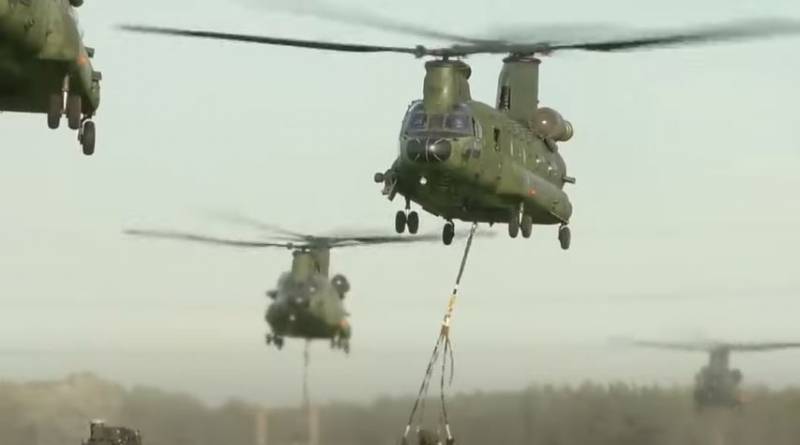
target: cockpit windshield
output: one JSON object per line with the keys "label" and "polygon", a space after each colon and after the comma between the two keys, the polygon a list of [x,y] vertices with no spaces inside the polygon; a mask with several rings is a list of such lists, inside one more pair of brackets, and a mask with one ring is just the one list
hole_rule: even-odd
{"label": "cockpit windshield", "polygon": [[421,134],[433,134],[445,136],[474,136],[474,129],[472,116],[468,107],[462,104],[457,106],[447,114],[427,114],[424,109],[422,102],[415,102],[409,109],[406,115],[403,131],[403,136],[417,136]]}

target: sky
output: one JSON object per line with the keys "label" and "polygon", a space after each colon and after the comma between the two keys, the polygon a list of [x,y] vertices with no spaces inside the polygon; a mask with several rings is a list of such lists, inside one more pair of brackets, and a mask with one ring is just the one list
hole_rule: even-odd
{"label": "sky", "polygon": [[[0,240],[0,379],[47,379],[87,370],[128,385],[148,385],[189,392],[213,403],[233,397],[274,405],[300,403],[303,343],[291,342],[280,352],[264,347],[264,293],[291,264],[285,251],[243,251],[197,245],[125,238],[124,228],[170,228],[241,237],[255,233],[208,217],[213,212],[239,213],[304,232],[317,233],[340,229],[393,231],[394,213],[402,203],[385,200],[371,175],[388,167],[396,156],[398,128],[408,102],[421,96],[423,62],[403,55],[358,55],[124,34],[113,28],[120,23],[140,23],[392,45],[443,43],[282,13],[272,4],[255,0],[88,2],[80,11],[87,44],[96,48],[95,64],[104,74],[96,156],[84,158],[71,132],[46,130],[44,116],[0,114],[0,202],[3,207]],[[800,282],[796,267],[800,245],[800,143],[797,38],[613,54],[563,53],[544,59],[539,99],[572,121],[577,135],[560,148],[577,183],[567,187],[574,206],[572,250],[560,251],[554,227],[536,227],[532,240],[508,239],[503,226],[493,229],[499,236],[476,240],[455,312],[456,391],[516,389],[531,383],[579,383],[584,380],[688,385],[706,358],[701,354],[635,350],[609,342],[610,338],[761,340],[799,340]],[[420,382],[457,269],[462,246],[422,245],[341,250],[333,253],[332,272],[346,273],[353,287],[347,301],[354,332],[352,355],[346,358],[323,343],[311,345],[311,392],[315,400],[369,400],[377,396],[413,394]],[[637,0],[533,2],[406,1],[382,3],[348,0],[340,3],[468,35],[563,24],[609,23],[646,28],[677,26],[767,16],[800,18],[800,4],[793,1],[676,1],[645,5]],[[800,385],[800,351],[733,356],[749,384]],[[499,56],[471,56],[473,98],[493,103],[500,64]],[[423,213],[420,230],[439,233],[443,221]]]}

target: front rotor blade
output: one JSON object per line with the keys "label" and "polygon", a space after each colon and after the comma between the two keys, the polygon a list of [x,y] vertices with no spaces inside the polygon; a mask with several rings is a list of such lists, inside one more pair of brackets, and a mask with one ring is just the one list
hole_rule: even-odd
{"label": "front rotor blade", "polygon": [[252,43],[294,47],[331,51],[365,53],[379,53],[384,52],[410,54],[420,57],[428,53],[423,47],[412,48],[340,43],[332,42],[292,39],[229,33],[161,27],[136,25],[124,25],[119,28],[128,31],[142,33],[201,38]]}
{"label": "front rotor blade", "polygon": [[291,248],[295,246],[291,243],[282,243],[255,241],[235,240],[188,233],[184,232],[161,230],[125,230],[124,234],[145,237],[177,240],[227,246],[251,248],[261,248],[272,247]]}
{"label": "front rotor blade", "polygon": [[616,38],[598,39],[594,40],[590,39],[572,43],[556,43],[548,46],[551,51],[572,49],[577,50],[608,52],[632,50],[642,48],[656,48],[672,46],[680,46],[719,42],[746,40],[800,34],[800,20],[765,19],[761,20],[738,21],[723,24],[657,32],[644,32],[639,34]]}
{"label": "front rotor blade", "polygon": [[687,351],[698,351],[703,352],[710,351],[719,347],[721,345],[705,342],[671,342],[649,341],[632,340],[628,342],[635,346],[647,347],[651,348]]}
{"label": "front rotor blade", "polygon": [[289,230],[279,226],[261,221],[247,216],[236,213],[228,213],[214,212],[210,215],[219,220],[246,226],[270,233],[274,233],[282,235],[279,239],[283,240],[308,241],[314,239],[313,236]]}
{"label": "front rotor blade", "polygon": [[745,352],[751,351],[755,352],[772,350],[796,348],[800,348],[800,343],[786,342],[775,342],[771,343],[738,343],[729,345],[729,350]]}
{"label": "front rotor blade", "polygon": [[392,31],[414,36],[446,40],[452,42],[476,44],[488,42],[489,40],[464,36],[434,29],[417,24],[404,22],[359,9],[347,8],[318,1],[304,1],[290,0],[292,1],[258,2],[260,4],[296,15],[307,16],[345,24],[354,25],[385,31]]}

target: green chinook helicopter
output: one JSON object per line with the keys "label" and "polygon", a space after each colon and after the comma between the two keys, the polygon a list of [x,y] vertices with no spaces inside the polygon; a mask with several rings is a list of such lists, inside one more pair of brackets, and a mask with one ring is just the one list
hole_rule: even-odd
{"label": "green chinook helicopter", "polygon": [[78,131],[78,139],[85,155],[93,155],[95,147],[95,126],[91,119],[99,107],[101,74],[93,69],[90,59],[94,56],[94,49],[84,46],[74,8],[82,5],[84,0],[0,0],[0,111],[38,113],[46,113],[48,126],[53,130],[59,127],[62,116],[66,115],[69,128]]}
{"label": "green chinook helicopter", "polygon": [[685,351],[705,352],[709,354],[709,362],[697,374],[695,378],[695,388],[693,393],[695,405],[699,409],[711,407],[739,407],[743,404],[739,387],[743,377],[740,369],[730,369],[730,352],[760,352],[783,349],[800,348],[800,343],[728,343],[708,342],[686,343],[643,341],[633,341],[632,345],[654,348]]}
{"label": "green chinook helicopter", "polygon": [[[126,31],[213,39],[356,53],[398,53],[435,59],[425,63],[422,99],[412,102],[403,119],[399,139],[400,150],[397,158],[388,170],[375,174],[374,181],[384,184],[383,193],[391,200],[399,194],[405,197],[405,208],[396,213],[395,226],[397,233],[417,233],[420,215],[410,209],[412,200],[427,211],[447,220],[441,236],[445,244],[451,244],[455,232],[453,220],[457,219],[471,222],[506,223],[510,237],[530,237],[533,225],[559,225],[558,238],[563,249],[570,248],[571,234],[568,226],[573,210],[563,186],[576,180],[567,174],[567,167],[557,143],[568,141],[574,133],[572,124],[551,108],[541,107],[538,100],[540,55],[566,50],[610,52],[800,33],[800,22],[773,20],[738,22],[701,28],[626,34],[622,36],[590,39],[544,39],[519,41],[507,39],[477,39],[383,19],[371,22],[363,17],[350,21],[340,15],[331,18],[423,36],[446,39],[460,43],[439,48],[386,46],[305,40],[148,26],[122,26]],[[496,101],[492,106],[472,99],[469,82],[471,69],[461,58],[478,54],[505,54],[498,82]]]}
{"label": "green chinook helicopter", "polygon": [[316,236],[302,234],[278,228],[274,226],[257,223],[261,229],[277,232],[281,235],[265,241],[251,241],[227,239],[172,231],[144,230],[126,230],[127,234],[131,235],[180,240],[243,248],[283,248],[291,250],[293,258],[291,270],[282,274],[278,280],[277,288],[266,293],[272,301],[264,317],[271,330],[266,336],[266,344],[273,344],[279,349],[283,348],[285,338],[320,339],[330,340],[331,346],[349,352],[352,332],[343,300],[350,289],[350,282],[344,275],[338,274],[330,278],[330,251],[337,248],[431,241],[438,239],[437,235],[424,235],[413,238],[393,236],[356,235]]}

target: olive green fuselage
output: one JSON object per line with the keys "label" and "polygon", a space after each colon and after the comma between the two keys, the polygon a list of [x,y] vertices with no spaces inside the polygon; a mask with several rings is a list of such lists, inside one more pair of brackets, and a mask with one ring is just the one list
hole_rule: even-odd
{"label": "olive green fuselage", "polygon": [[93,70],[90,60],[91,50],[84,47],[73,8],[67,0],[0,0],[0,111],[47,113],[49,98],[64,89],[81,96],[83,114],[90,116],[97,110],[100,100],[99,74]]}
{"label": "olive green fuselage", "polygon": [[280,278],[276,289],[268,294],[275,300],[269,307],[265,318],[275,336],[311,339],[348,339],[352,335],[343,301],[347,290],[336,286],[343,277],[338,276],[331,280],[328,276],[329,251],[325,249],[313,249],[309,251],[297,251],[293,253],[292,270],[283,274]]}
{"label": "olive green fuselage", "polygon": [[466,118],[473,120],[461,135],[446,129],[424,129],[420,131],[409,131],[408,121],[414,113],[412,106],[400,137],[400,152],[388,175],[396,179],[396,191],[420,205],[428,212],[447,219],[492,223],[508,222],[510,214],[518,212],[531,216],[535,224],[567,224],[572,213],[572,205],[563,189],[567,168],[554,142],[540,138],[529,129],[500,111],[479,102],[467,101],[461,107]]}

